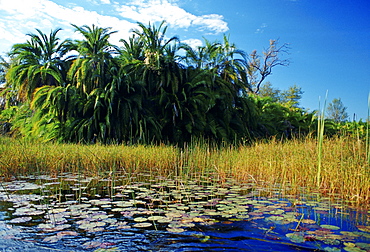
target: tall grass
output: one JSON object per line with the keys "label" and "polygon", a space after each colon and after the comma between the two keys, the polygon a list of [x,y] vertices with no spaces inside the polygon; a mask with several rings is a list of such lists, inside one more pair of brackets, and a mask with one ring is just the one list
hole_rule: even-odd
{"label": "tall grass", "polygon": [[368,100],[368,108],[366,122],[366,145],[367,157],[368,163],[370,166],[370,134],[369,130],[370,118],[370,93],[369,91]]}
{"label": "tall grass", "polygon": [[[195,180],[201,176],[211,176],[212,180],[222,183],[232,180],[240,183],[251,182],[270,188],[283,188],[285,193],[298,195],[304,192],[315,192],[332,197],[339,197],[352,205],[369,204],[370,200],[370,177],[366,141],[352,137],[344,137],[328,139],[322,142],[322,153],[318,156],[317,139],[312,136],[305,139],[287,141],[283,142],[276,140],[255,143],[249,146],[226,146],[222,148],[213,147],[206,143],[195,143],[181,148],[165,145],[156,146],[94,145],[61,144],[29,142],[0,137],[0,170],[1,176],[4,180],[21,175],[35,174],[37,172],[58,176],[62,173],[69,172],[98,178],[110,176],[116,173],[124,174],[127,179],[134,181],[143,173],[149,174],[149,179],[159,176],[165,179],[171,179],[179,176],[185,180]],[[317,166],[319,157],[323,168],[320,175],[320,188],[317,187]]]}
{"label": "tall grass", "polygon": [[317,167],[317,173],[316,184],[317,188],[320,188],[321,184],[321,178],[322,158],[322,149],[324,136],[325,120],[325,110],[328,93],[328,91],[327,90],[323,107],[319,115],[318,125],[317,134],[318,144],[318,149],[317,156],[318,154]]}

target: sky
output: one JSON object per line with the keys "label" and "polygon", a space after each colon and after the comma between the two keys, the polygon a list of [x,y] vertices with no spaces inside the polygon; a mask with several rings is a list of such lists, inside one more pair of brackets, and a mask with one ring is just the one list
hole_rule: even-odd
{"label": "sky", "polygon": [[281,46],[286,42],[289,46],[289,54],[281,55],[282,59],[289,59],[290,63],[287,67],[277,66],[267,79],[276,89],[285,90],[294,85],[301,87],[304,92],[300,105],[310,111],[316,110],[336,98],[340,98],[347,110],[350,120],[366,120],[368,113],[368,100],[370,89],[370,0],[211,0],[31,0],[0,0],[0,55],[4,57],[13,44],[26,42],[28,33],[36,33],[35,27],[47,34],[58,27],[64,29],[58,34],[61,39],[70,38],[75,39],[79,38],[71,24],[80,26],[93,24],[103,27],[110,27],[117,32],[111,38],[111,43],[120,46],[119,40],[128,38],[138,22],[145,24],[166,21],[168,37],[176,36],[193,47],[203,45],[203,38],[213,41],[221,41],[225,33],[231,41],[240,49],[248,53],[256,50],[260,53],[269,46],[269,39],[278,39]]}

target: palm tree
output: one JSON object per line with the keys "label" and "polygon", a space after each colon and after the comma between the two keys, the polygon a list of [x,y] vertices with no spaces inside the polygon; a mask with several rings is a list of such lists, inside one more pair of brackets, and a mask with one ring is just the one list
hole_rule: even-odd
{"label": "palm tree", "polygon": [[155,135],[149,134],[151,138],[155,138],[160,141],[162,137],[167,138],[167,136],[172,134],[173,125],[176,124],[176,119],[179,115],[178,111],[179,107],[177,93],[182,80],[183,69],[177,61],[178,37],[172,37],[166,41],[165,36],[167,28],[162,21],[158,28],[150,24],[146,26],[138,22],[139,28],[133,31],[134,35],[129,41],[124,43],[124,51],[122,55],[126,57],[127,64],[125,66],[127,77],[131,83],[136,85],[141,84],[142,107],[145,111],[142,121],[147,127],[148,132],[156,132]]}
{"label": "palm tree", "polygon": [[36,88],[46,85],[57,86],[65,84],[65,79],[66,67],[64,57],[68,51],[67,40],[60,42],[57,33],[62,29],[58,29],[51,31],[49,36],[45,35],[38,29],[36,29],[39,34],[26,34],[32,38],[25,43],[19,44],[15,44],[12,48],[9,54],[11,58],[11,65],[6,75],[7,85],[18,91],[18,96],[20,100],[32,100],[32,95]]}
{"label": "palm tree", "polygon": [[210,138],[229,141],[233,141],[238,138],[248,135],[248,131],[253,109],[253,104],[249,99],[246,92],[248,85],[246,70],[248,66],[245,52],[236,48],[235,44],[231,44],[228,37],[224,35],[223,43],[217,42],[212,43],[205,39],[205,45],[194,49],[186,45],[180,47],[185,50],[185,56],[181,59],[189,67],[195,68],[209,75],[206,93],[212,98],[213,102],[206,114],[206,125],[204,135]]}
{"label": "palm tree", "polygon": [[72,26],[83,35],[84,40],[78,41],[80,40],[75,41],[73,48],[80,54],[74,58],[68,74],[70,81],[84,92],[88,94],[96,88],[104,88],[105,85],[111,81],[112,77],[110,70],[114,61],[112,56],[118,52],[118,48],[108,42],[111,34],[115,33],[115,31],[110,31],[111,28],[101,28],[94,25],[91,27],[85,25],[81,27],[74,25]]}

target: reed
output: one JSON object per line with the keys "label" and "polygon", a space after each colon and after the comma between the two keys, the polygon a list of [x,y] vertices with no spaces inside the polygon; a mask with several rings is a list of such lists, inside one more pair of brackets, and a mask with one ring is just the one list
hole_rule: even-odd
{"label": "reed", "polygon": [[368,107],[366,123],[366,143],[367,159],[369,166],[370,164],[370,134],[369,130],[370,118],[370,93],[369,91],[368,100]]}
{"label": "reed", "polygon": [[[325,196],[340,198],[353,205],[370,204],[370,179],[368,157],[368,140],[345,136],[323,140],[321,150],[317,149],[318,139],[310,137],[282,142],[276,139],[258,142],[251,145],[215,147],[205,143],[193,143],[181,148],[165,145],[154,146],[134,145],[130,146],[122,145],[92,145],[41,143],[5,138],[0,138],[0,173],[4,181],[20,175],[43,174],[57,176],[67,172],[98,178],[107,178],[116,174],[124,174],[124,179],[129,182],[154,180],[160,176],[163,181],[179,177],[184,181],[196,181],[201,177],[208,176],[212,183],[226,183],[230,181],[236,181],[240,183],[249,182],[268,188],[283,188],[286,194],[294,194],[298,196],[306,192],[315,192]],[[317,187],[318,177],[317,165],[320,158],[322,167],[320,178],[320,187]],[[116,179],[123,179],[122,175],[112,178],[112,189]]]}
{"label": "reed", "polygon": [[317,155],[318,155],[317,166],[317,173],[316,184],[317,188],[320,188],[321,184],[321,178],[322,158],[322,149],[324,136],[325,116],[325,110],[328,93],[328,91],[327,90],[323,108],[319,115],[318,125],[317,132],[317,136],[318,142],[317,146],[318,150]]}

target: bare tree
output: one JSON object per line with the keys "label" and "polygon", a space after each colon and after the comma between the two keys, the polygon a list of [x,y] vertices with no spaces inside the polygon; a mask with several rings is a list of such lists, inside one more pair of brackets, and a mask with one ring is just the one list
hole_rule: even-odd
{"label": "bare tree", "polygon": [[288,66],[290,62],[288,59],[281,59],[280,56],[281,54],[288,53],[289,48],[287,43],[282,44],[284,45],[279,45],[279,40],[270,40],[269,48],[264,50],[263,55],[258,55],[256,50],[252,51],[253,52],[249,55],[248,70],[248,74],[250,87],[249,91],[258,94],[261,85],[266,78],[268,76],[272,73],[272,69],[277,66]]}

